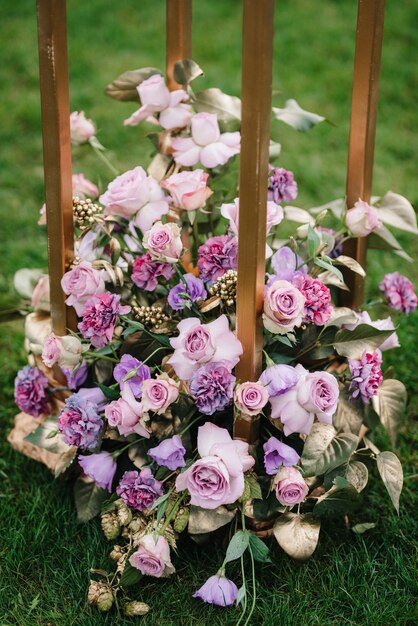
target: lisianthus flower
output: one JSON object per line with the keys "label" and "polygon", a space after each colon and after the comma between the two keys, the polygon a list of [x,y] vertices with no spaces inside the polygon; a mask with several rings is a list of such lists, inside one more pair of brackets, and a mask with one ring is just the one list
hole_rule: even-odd
{"label": "lisianthus flower", "polygon": [[185,461],[184,456],[186,452],[179,435],[175,435],[172,437],[164,440],[155,447],[149,449],[148,454],[158,465],[166,467],[172,471],[185,466]]}
{"label": "lisianthus flower", "polygon": [[176,138],[172,139],[172,145],[174,149],[174,158],[177,163],[184,166],[192,166],[196,164],[200,161],[205,167],[210,168],[225,164],[230,158],[240,152],[240,132],[220,133],[219,127],[216,114],[201,112],[194,115],[191,120],[191,137],[187,138]]}
{"label": "lisianthus flower", "polygon": [[238,589],[234,582],[227,578],[219,572],[218,574],[210,577],[199,590],[194,593],[193,597],[202,600],[203,602],[223,607],[232,605],[236,601],[238,593]]}
{"label": "lisianthus flower", "polygon": [[151,377],[151,372],[148,366],[129,354],[123,354],[120,361],[113,370],[113,376],[118,383],[122,392],[128,385],[130,387],[134,396],[139,398],[141,395],[143,382]]}
{"label": "lisianthus flower", "polygon": [[292,447],[285,444],[272,435],[263,445],[264,455],[264,464],[267,474],[272,475],[276,474],[280,466],[290,467],[297,464],[300,459],[299,455]]}
{"label": "lisianthus flower", "polygon": [[414,291],[414,286],[408,278],[396,272],[387,274],[378,286],[387,299],[389,306],[394,309],[408,314],[412,312],[416,309],[418,303],[418,299]]}
{"label": "lisianthus flower", "polygon": [[67,380],[67,385],[71,390],[75,390],[81,386],[86,380],[88,375],[88,366],[86,361],[82,361],[80,365],[74,369],[64,368],[62,370]]}
{"label": "lisianthus flower", "polygon": [[170,307],[175,310],[182,310],[185,308],[190,308],[191,304],[192,303],[207,297],[207,293],[202,280],[192,274],[188,273],[182,277],[179,283],[170,290],[168,294],[167,300]]}
{"label": "lisianthus flower", "polygon": [[14,398],[16,403],[20,410],[34,417],[38,417],[42,414],[49,414],[51,411],[46,392],[48,385],[48,379],[38,368],[27,365],[22,368],[18,373],[15,379],[14,386]]}
{"label": "lisianthus flower", "polygon": [[50,290],[49,275],[43,275],[39,280],[36,285],[33,291],[31,301],[31,306],[36,310],[40,311],[49,312],[50,310]]}
{"label": "lisianthus flower", "polygon": [[106,451],[101,451],[100,453],[88,455],[78,455],[78,461],[85,474],[90,477],[102,488],[110,492],[112,491],[112,483],[117,467],[116,462],[110,453]]}
{"label": "lisianthus flower", "polygon": [[260,381],[266,388],[270,397],[280,395],[288,391],[296,385],[300,377],[294,367],[284,364],[277,364],[279,365],[274,365],[264,370],[260,377]]}
{"label": "lisianthus flower", "polygon": [[269,276],[268,285],[270,285],[277,280],[285,280],[291,282],[294,276],[307,274],[307,268],[300,256],[295,254],[295,252],[289,247],[283,246],[272,255],[271,261],[274,274]]}

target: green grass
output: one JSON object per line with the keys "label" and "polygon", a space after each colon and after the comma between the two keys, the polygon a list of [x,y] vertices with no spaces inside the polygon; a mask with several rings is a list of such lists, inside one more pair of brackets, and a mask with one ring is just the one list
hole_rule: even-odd
{"label": "green grass", "polygon": [[[418,401],[418,313],[400,321],[399,335],[402,347],[384,360],[407,385],[410,396],[407,412],[401,423],[398,449],[406,474],[400,519],[392,511],[386,491],[376,476],[366,491],[367,506],[352,521],[375,521],[376,528],[360,538],[339,521],[323,525],[319,547],[308,564],[296,564],[275,548],[275,565],[258,567],[259,582],[257,608],[251,624],[294,626],[406,625],[418,623],[416,584],[416,456]],[[0,626],[85,626],[116,623],[116,615],[102,616],[91,610],[85,602],[90,567],[106,567],[109,548],[96,521],[77,527],[69,485],[62,480],[54,482],[46,469],[12,451],[5,440],[14,415],[13,380],[16,370],[25,363],[21,322],[1,326],[0,483]],[[307,109],[323,114],[336,125],[322,124],[307,135],[301,135],[273,122],[273,137],[283,144],[281,163],[294,171],[300,188],[299,205],[306,207],[343,195],[344,189],[356,12],[355,0],[277,2],[274,89],[281,93],[273,98],[277,107],[293,96]],[[13,299],[12,277],[17,268],[46,266],[45,232],[36,225],[43,189],[35,14],[33,4],[23,0],[0,2],[1,65],[0,134],[1,300]],[[73,0],[68,3],[71,89],[71,109],[82,109],[97,122],[100,139],[122,171],[142,161],[149,151],[143,140],[145,130],[125,128],[120,123],[134,108],[135,104],[121,104],[103,97],[104,85],[124,70],[149,65],[164,68],[164,2],[147,0],[110,2]],[[415,139],[418,133],[416,109],[417,78],[414,53],[418,45],[418,4],[388,0],[381,82],[373,193],[380,195],[391,189],[406,196],[417,206]],[[176,559],[178,577],[144,584],[132,594],[153,607],[143,625],[234,624],[239,613],[233,609],[225,611],[203,605],[189,597],[208,575],[215,572],[222,558],[221,551],[188,546]],[[195,0],[194,57],[206,72],[200,86],[220,86],[225,92],[240,95],[240,0]],[[374,287],[384,272],[396,269],[410,276],[418,286],[418,268],[395,257],[369,254],[370,285]],[[81,150],[75,153],[74,168],[95,179],[96,161]],[[387,450],[389,443],[384,432],[377,432],[376,443]],[[404,238],[410,254],[414,252],[416,242]],[[136,623],[121,616],[119,624]],[[231,576],[239,580],[238,571],[231,567]]]}

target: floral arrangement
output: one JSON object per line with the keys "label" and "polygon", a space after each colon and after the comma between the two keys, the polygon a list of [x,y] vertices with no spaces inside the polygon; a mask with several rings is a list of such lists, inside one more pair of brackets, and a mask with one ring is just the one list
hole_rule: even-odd
{"label": "floral arrangement", "polygon": [[[37,427],[25,440],[61,455],[55,474],[65,471],[75,477],[75,501],[80,522],[100,514],[103,532],[112,545],[113,573],[96,569],[87,598],[103,612],[120,602],[129,616],[146,613],[148,605],[128,599],[129,588],[138,584],[142,576],[167,577],[175,573],[175,553],[186,533],[201,542],[219,530],[228,542],[223,562],[193,595],[199,600],[221,606],[241,605],[241,621],[248,625],[256,599],[255,561],[268,562],[274,553],[269,536],[292,558],[305,560],[314,553],[323,517],[350,514],[360,508],[371,464],[375,463],[397,512],[402,485],[402,466],[393,451],[379,451],[368,434],[378,422],[386,427],[394,443],[396,421],[406,402],[405,387],[383,368],[383,352],[399,346],[393,314],[400,317],[416,309],[417,301],[411,281],[395,272],[381,278],[381,297],[355,311],[338,305],[341,290],[347,289],[341,269],[365,275],[364,269],[342,251],[348,238],[369,236],[369,242],[405,255],[388,226],[417,233],[414,210],[405,198],[391,192],[368,203],[361,199],[346,211],[344,199],[306,210],[292,205],[299,191],[293,173],[271,164],[268,178],[266,276],[263,322],[264,326],[263,371],[258,381],[238,380],[234,372],[243,350],[235,332],[239,206],[236,159],[240,149],[240,101],[213,88],[195,94],[190,84],[202,71],[190,59],[176,64],[175,78],[184,88],[169,92],[161,73],[151,68],[124,73],[107,88],[107,93],[119,100],[140,100],[140,107],[124,123],[132,127],[145,121],[158,127],[150,136],[158,151],[146,172],[140,165],[113,178],[102,192],[81,174],[74,175],[75,259],[61,280],[67,303],[77,312],[77,329],[60,338],[44,323],[49,301],[47,276],[40,277],[33,292],[30,325],[42,321],[42,332],[28,338],[31,362],[15,378],[15,400],[20,410],[36,419]],[[92,147],[115,174],[96,135],[95,124],[82,113],[71,113],[72,143]],[[272,109],[276,118],[302,130],[323,120],[290,100],[283,109]],[[260,436],[254,446],[234,437],[234,421],[240,413],[257,421]],[[229,562],[242,561],[241,584],[226,577]],[[371,524],[356,524],[352,530],[363,533]],[[277,145],[272,145],[271,161],[278,157]]]}

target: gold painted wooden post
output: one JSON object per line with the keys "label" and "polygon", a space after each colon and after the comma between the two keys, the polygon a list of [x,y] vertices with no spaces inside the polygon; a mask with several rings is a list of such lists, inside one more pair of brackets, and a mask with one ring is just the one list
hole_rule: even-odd
{"label": "gold painted wooden post", "polygon": [[191,57],[191,34],[192,12],[192,0],[166,0],[166,66],[167,84],[170,90],[177,89],[180,87],[173,78],[173,67],[176,62]]}
{"label": "gold painted wooden post", "polygon": [[[237,306],[237,334],[245,350],[236,369],[238,378],[241,382],[257,380],[261,372],[263,336],[262,315],[264,296],[265,272],[266,216],[271,106],[274,16],[274,0],[243,0],[242,100],[242,115],[241,132],[239,232]],[[252,443],[256,441],[258,434],[258,420],[244,414],[235,420],[234,436]]]}
{"label": "gold painted wooden post", "polygon": [[[378,96],[378,88],[380,69],[384,19],[385,0],[359,0],[353,82],[346,192],[347,198],[347,209],[351,208],[359,198],[367,202],[370,202],[372,180]],[[363,303],[364,295],[364,280],[356,273],[346,270],[345,279],[350,291],[342,294],[342,303],[347,306],[356,307]],[[367,248],[367,238],[359,238],[346,242],[343,253],[354,258],[365,267]]]}
{"label": "gold painted wooden post", "polygon": [[68,65],[66,31],[66,0],[37,0],[39,63],[41,100],[44,165],[44,175],[47,227],[49,279],[50,283],[51,315],[53,331],[58,335],[66,334],[66,328],[72,325],[69,321],[73,319],[72,312],[65,304],[65,295],[61,288],[61,280],[66,268],[73,258],[73,245],[72,177],[69,106]]}

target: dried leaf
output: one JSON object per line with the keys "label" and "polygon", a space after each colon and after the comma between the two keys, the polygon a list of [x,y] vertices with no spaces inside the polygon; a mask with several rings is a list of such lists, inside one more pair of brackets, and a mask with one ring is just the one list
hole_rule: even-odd
{"label": "dried leaf", "polygon": [[305,442],[301,460],[302,466],[307,476],[315,476],[324,474],[341,465],[348,460],[358,445],[358,437],[351,433],[342,433],[335,436],[335,429],[329,425],[315,422]]}
{"label": "dried leaf", "polygon": [[119,76],[106,87],[105,94],[119,101],[139,101],[139,95],[136,88],[139,85],[145,80],[156,74],[162,75],[162,72],[158,68],[146,67],[138,69],[126,71]]}
{"label": "dried leaf", "polygon": [[273,112],[276,119],[283,122],[299,131],[303,132],[307,131],[317,124],[324,121],[324,117],[302,109],[295,99],[290,99],[286,101],[284,108],[279,108],[273,107]]}
{"label": "dried leaf", "polygon": [[33,291],[37,284],[40,278],[45,275],[44,271],[40,269],[35,269],[23,268],[15,272],[13,280],[13,284],[15,289],[19,294],[21,296],[25,298],[31,299]]}
{"label": "dried leaf", "polygon": [[175,63],[173,70],[173,75],[174,79],[177,83],[181,85],[186,86],[194,80],[200,76],[204,75],[203,71],[197,63],[191,59],[185,59]]}
{"label": "dried leaf", "polygon": [[290,556],[295,559],[301,560],[305,560],[311,557],[318,543],[320,527],[320,522],[311,514],[300,515],[292,513],[285,513],[279,517],[273,528],[273,532],[276,539],[281,548]]}
{"label": "dried leaf", "polygon": [[399,501],[403,483],[403,472],[401,463],[395,454],[389,451],[385,451],[378,454],[376,458],[378,470],[388,492],[392,502],[399,516]]}
{"label": "dried leaf", "polygon": [[236,516],[236,510],[230,511],[225,507],[221,506],[212,510],[205,509],[192,505],[190,508],[190,515],[188,528],[188,532],[194,535],[209,533],[229,523]]}
{"label": "dried leaf", "polygon": [[385,379],[379,388],[377,395],[372,397],[372,404],[374,409],[379,416],[382,424],[388,431],[393,447],[396,443],[397,428],[399,419],[403,414],[406,406],[407,394],[405,386],[402,382],[395,379]]}

